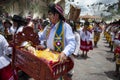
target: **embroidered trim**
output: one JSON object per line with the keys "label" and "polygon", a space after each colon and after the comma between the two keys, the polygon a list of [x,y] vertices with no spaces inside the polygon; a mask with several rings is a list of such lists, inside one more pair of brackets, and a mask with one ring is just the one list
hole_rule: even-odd
{"label": "embroidered trim", "polygon": [[64,34],[63,25],[62,21],[60,21],[57,27],[54,39],[54,43],[53,41],[55,51],[61,52],[63,50],[64,46]]}

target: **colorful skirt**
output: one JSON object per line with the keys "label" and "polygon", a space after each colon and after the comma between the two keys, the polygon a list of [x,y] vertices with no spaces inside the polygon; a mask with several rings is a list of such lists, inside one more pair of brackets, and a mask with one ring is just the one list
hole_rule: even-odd
{"label": "colorful skirt", "polygon": [[85,41],[81,40],[80,48],[82,51],[86,51],[93,50],[93,45],[91,40],[88,45],[87,41]]}

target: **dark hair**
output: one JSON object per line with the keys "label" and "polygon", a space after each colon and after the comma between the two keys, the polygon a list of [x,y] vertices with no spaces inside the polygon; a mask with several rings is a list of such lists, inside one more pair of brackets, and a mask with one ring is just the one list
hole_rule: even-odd
{"label": "dark hair", "polygon": [[90,24],[90,23],[86,21],[84,24],[84,26],[89,26]]}
{"label": "dark hair", "polygon": [[57,13],[58,13],[56,9],[55,8],[55,4],[51,3],[48,5],[48,14],[50,12],[54,14]]}
{"label": "dark hair", "polygon": [[21,26],[22,25],[24,21],[23,17],[18,15],[14,15],[12,19],[12,21],[16,22],[18,25],[19,26]]}
{"label": "dark hair", "polygon": [[16,25],[17,29],[16,28],[15,34],[16,32],[20,26],[23,26],[24,24],[24,20],[22,16],[18,15],[14,15],[12,19],[12,21],[17,23],[17,27]]}
{"label": "dark hair", "polygon": [[75,25],[73,26],[72,27],[72,31],[75,32],[77,31],[77,29]]}
{"label": "dark hair", "polygon": [[4,23],[4,25],[7,23],[11,25],[12,27],[12,24],[7,18]]}
{"label": "dark hair", "polygon": [[[64,20],[66,19],[57,11],[55,7],[56,5],[57,4],[51,3],[48,5],[48,13],[50,13],[50,12],[54,14],[57,14],[55,13],[59,14],[59,19]],[[58,3],[57,5],[58,5],[62,8]]]}
{"label": "dark hair", "polygon": [[75,23],[80,24],[81,22],[77,20],[76,22],[75,20]]}
{"label": "dark hair", "polygon": [[42,27],[45,28],[49,23],[50,25],[49,21],[45,20],[47,21],[45,21],[42,23]]}
{"label": "dark hair", "polygon": [[75,23],[72,21],[69,22],[69,23],[71,27],[73,32],[77,31],[77,29]]}

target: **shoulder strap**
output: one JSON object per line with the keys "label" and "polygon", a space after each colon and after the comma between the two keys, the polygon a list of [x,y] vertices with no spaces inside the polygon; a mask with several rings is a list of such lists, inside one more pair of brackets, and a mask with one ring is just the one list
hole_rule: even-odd
{"label": "shoulder strap", "polygon": [[63,27],[64,29],[63,24],[63,23],[64,22],[60,21],[58,26],[57,27],[54,39],[54,47],[55,51],[61,52],[63,50],[64,46],[64,32]]}

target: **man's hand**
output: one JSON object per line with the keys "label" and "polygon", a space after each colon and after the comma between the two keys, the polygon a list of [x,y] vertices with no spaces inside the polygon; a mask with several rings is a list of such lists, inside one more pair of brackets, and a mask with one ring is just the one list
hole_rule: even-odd
{"label": "man's hand", "polygon": [[26,49],[29,51],[29,52],[34,54],[35,55],[36,54],[35,49],[34,47],[30,46]]}
{"label": "man's hand", "polygon": [[60,63],[63,63],[67,58],[68,57],[64,54],[66,53],[61,52],[58,58],[58,61],[59,59]]}

